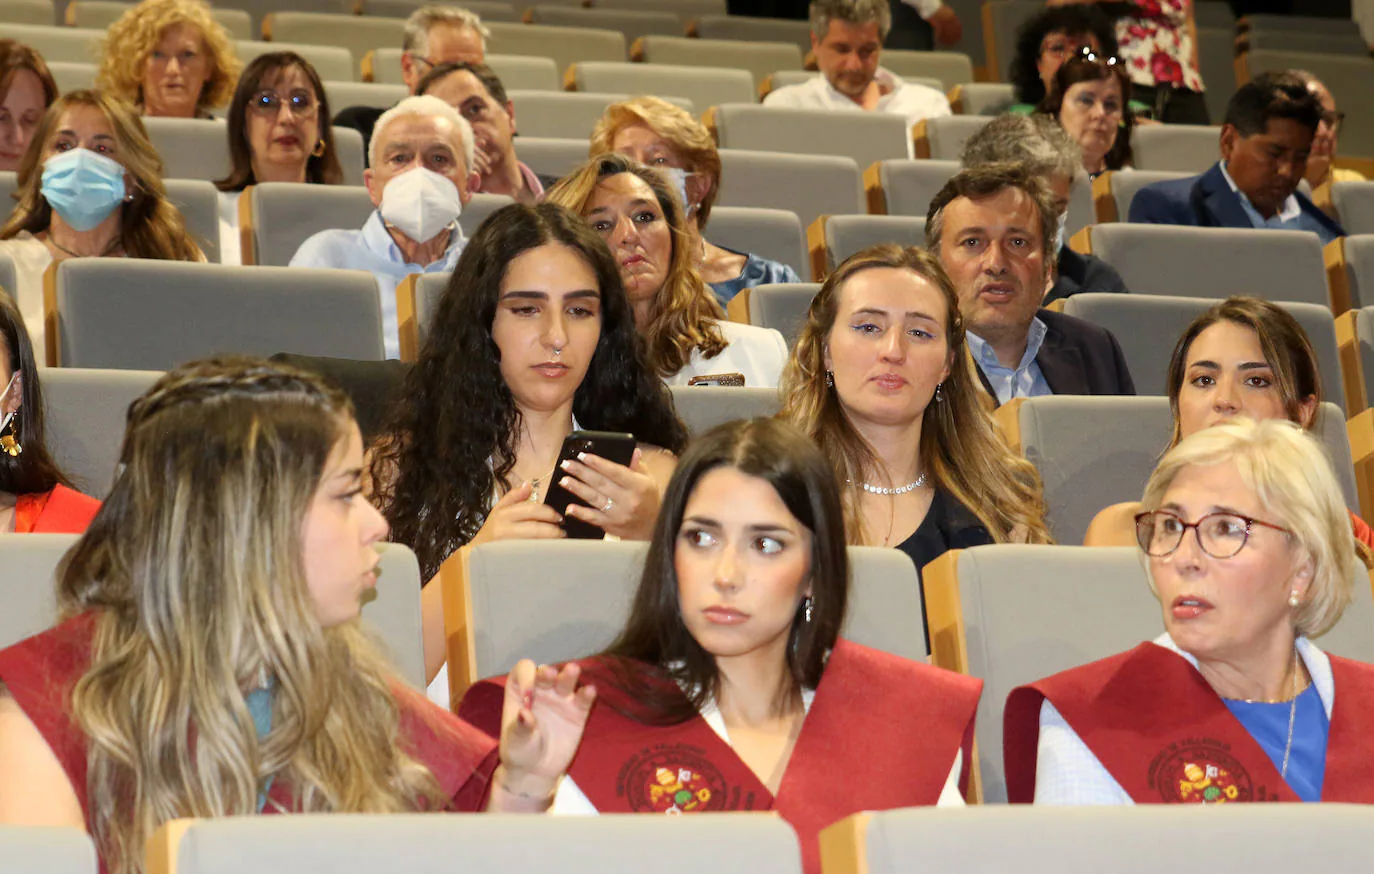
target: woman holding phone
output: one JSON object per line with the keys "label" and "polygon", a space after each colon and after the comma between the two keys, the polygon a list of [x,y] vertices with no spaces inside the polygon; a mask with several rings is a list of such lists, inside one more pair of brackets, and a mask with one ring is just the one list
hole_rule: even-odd
{"label": "woman holding phone", "polygon": [[[543,502],[552,484],[566,489],[587,505],[569,507],[568,516],[622,539],[647,539],[653,528],[663,490],[687,437],[666,389],[644,360],[616,262],[602,239],[574,213],[552,204],[507,206],[485,221],[463,251],[415,365],[373,451],[370,467],[372,493],[390,524],[393,538],[417,552],[424,580],[432,580],[445,560],[467,545],[506,539],[538,539],[566,537],[561,514]],[[576,429],[631,433],[639,443],[626,466],[586,453],[559,464],[564,440]],[[447,703],[447,674],[435,678],[445,659],[440,587],[427,585],[424,592],[425,649],[433,699]]]}

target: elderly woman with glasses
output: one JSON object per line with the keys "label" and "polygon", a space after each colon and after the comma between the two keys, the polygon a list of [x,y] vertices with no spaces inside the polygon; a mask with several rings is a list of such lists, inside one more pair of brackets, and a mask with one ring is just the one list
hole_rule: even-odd
{"label": "elderly woman with glasses", "polygon": [[1057,804],[1204,803],[1235,801],[1374,801],[1374,775],[1365,745],[1374,721],[1374,666],[1324,654],[1311,640],[1332,629],[1352,599],[1356,555],[1340,490],[1321,446],[1292,421],[1240,419],[1198,431],[1165,454],[1146,487],[1135,529],[1150,583],[1163,608],[1164,635],[1124,653],[1065,672],[1012,691],[1005,712],[1005,758],[1009,801]]}

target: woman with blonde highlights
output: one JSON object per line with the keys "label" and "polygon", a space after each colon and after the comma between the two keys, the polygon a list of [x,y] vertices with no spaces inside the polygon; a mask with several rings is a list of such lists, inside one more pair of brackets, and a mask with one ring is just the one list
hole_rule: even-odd
{"label": "woman with blonde highlights", "polygon": [[1197,803],[1260,801],[1374,801],[1374,776],[1365,764],[1374,711],[1374,666],[1328,655],[1310,641],[1330,631],[1352,600],[1356,556],[1341,492],[1322,447],[1294,422],[1241,418],[1193,433],[1166,454],[1147,483],[1135,524],[1151,587],[1162,607],[1165,634],[1131,650],[1012,691],[1004,714],[1008,800],[1062,804]]}
{"label": "woman with blonde highlights", "polygon": [[724,312],[692,263],[693,237],[686,225],[681,203],[662,174],[619,154],[610,154],[594,158],[567,176],[546,193],[546,201],[566,207],[583,216],[607,242],[616,258],[638,331],[645,341],[650,365],[670,386],[707,383],[776,387],[786,355],[786,344],[779,332],[722,320]]}
{"label": "woman with blonde highlights", "polygon": [[95,837],[105,871],[139,873],[145,842],[157,827],[173,818],[295,812],[377,812],[457,809],[543,811],[579,740],[595,690],[573,693],[578,672],[517,666],[497,745],[402,684],[359,623],[360,600],[377,582],[377,545],[388,533],[382,516],[360,496],[362,442],[346,397],[302,372],[249,358],[195,363],[169,373],[131,407],[121,459],[123,469],[103,509],[59,569],[58,595],[64,622],[0,654],[0,823],[84,826]]}
{"label": "woman with blonde highlights", "polygon": [[1010,451],[983,407],[981,386],[966,351],[964,329],[952,283],[933,256],[919,248],[884,244],[855,253],[832,273],[812,302],[804,328],[783,377],[784,417],[813,438],[831,461],[844,492],[847,535],[851,544],[894,546],[909,555],[919,570],[947,550],[994,542],[1049,542],[1040,483],[1033,466]]}
{"label": "woman with blonde highlights", "polygon": [[51,263],[74,257],[130,257],[188,261],[205,261],[202,251],[189,235],[179,212],[167,199],[162,180],[162,162],[139,118],[125,104],[99,91],[80,90],[66,93],[51,105],[40,123],[17,174],[18,204],[0,230],[0,254],[9,255],[16,265],[17,287],[13,290],[37,348],[43,348],[43,322],[42,275]]}
{"label": "woman with blonde highlights", "polygon": [[99,88],[137,107],[142,115],[210,119],[210,109],[224,106],[232,96],[241,67],[231,37],[213,18],[209,6],[199,0],[142,0],[107,29],[97,81]]}
{"label": "woman with blonde highlights", "polygon": [[685,211],[687,225],[697,239],[697,267],[722,306],[744,289],[764,284],[802,281],[790,266],[750,253],[740,252],[713,244],[702,236],[721,185],[721,159],[713,138],[703,125],[687,111],[659,97],[640,96],[609,106],[593,130],[590,146],[591,157],[615,152],[662,171],[674,182]]}

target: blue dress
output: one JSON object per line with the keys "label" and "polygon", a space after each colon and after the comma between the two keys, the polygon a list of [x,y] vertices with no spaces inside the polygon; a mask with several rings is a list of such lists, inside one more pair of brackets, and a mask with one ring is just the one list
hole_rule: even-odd
{"label": "blue dress", "polygon": [[803,281],[791,267],[785,264],[760,257],[751,253],[742,253],[721,246],[726,251],[745,256],[746,262],[739,276],[730,280],[709,284],[719,302],[723,307],[735,296],[745,289],[773,283],[794,283]]}

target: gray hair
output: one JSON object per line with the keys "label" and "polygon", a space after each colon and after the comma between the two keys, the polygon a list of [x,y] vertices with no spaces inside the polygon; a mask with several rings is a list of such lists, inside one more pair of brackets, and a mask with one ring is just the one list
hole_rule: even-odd
{"label": "gray hair", "polygon": [[813,0],[810,5],[809,16],[811,31],[817,41],[823,40],[828,32],[830,23],[835,20],[857,25],[868,24],[876,21],[879,25],[880,40],[885,40],[891,28],[891,13],[887,0]]}
{"label": "gray hair", "polygon": [[961,158],[962,165],[967,168],[992,163],[1018,163],[1024,165],[1030,174],[1037,177],[1062,176],[1072,181],[1083,172],[1081,149],[1056,121],[1045,115],[1022,115],[1009,113],[994,118],[968,140]]}
{"label": "gray hair", "polygon": [[489,29],[482,23],[480,16],[464,8],[437,4],[428,4],[417,9],[406,19],[403,40],[403,51],[418,54],[423,56],[428,54],[428,33],[437,24],[443,23],[474,30],[480,37],[484,52],[486,40],[491,36]]}
{"label": "gray hair", "polygon": [[475,153],[474,134],[469,122],[461,117],[451,105],[433,95],[408,96],[379,117],[374,127],[368,150],[369,166],[377,166],[382,133],[391,122],[402,117],[440,117],[450,122],[458,132],[461,143],[461,149],[465,163],[464,175],[472,173]]}

